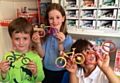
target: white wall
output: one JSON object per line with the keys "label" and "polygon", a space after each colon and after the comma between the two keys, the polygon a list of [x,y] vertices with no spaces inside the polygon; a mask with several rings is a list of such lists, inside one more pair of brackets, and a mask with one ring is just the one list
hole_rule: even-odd
{"label": "white wall", "polygon": [[0,40],[1,38],[0,43],[0,62],[2,59],[2,57],[4,54],[5,53],[12,50],[12,47],[11,40],[8,34],[8,30],[6,26],[6,28],[4,27],[0,27]]}
{"label": "white wall", "polygon": [[[22,7],[33,8],[37,8],[37,0],[0,0],[0,20],[10,19],[9,20],[16,18],[16,9],[19,8],[20,9]],[[0,62],[2,59],[2,57],[5,52],[13,50],[12,49],[11,40],[8,34],[7,27],[4,27],[0,26]]]}
{"label": "white wall", "polygon": [[37,8],[37,0],[0,0],[0,19],[12,19],[16,18],[16,9],[19,8],[20,9],[22,7],[33,8]]}

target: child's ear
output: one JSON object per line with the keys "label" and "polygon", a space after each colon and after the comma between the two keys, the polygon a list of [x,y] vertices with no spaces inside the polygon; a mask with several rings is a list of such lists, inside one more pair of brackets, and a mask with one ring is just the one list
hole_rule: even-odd
{"label": "child's ear", "polygon": [[62,22],[64,22],[65,18],[65,16],[62,17]]}

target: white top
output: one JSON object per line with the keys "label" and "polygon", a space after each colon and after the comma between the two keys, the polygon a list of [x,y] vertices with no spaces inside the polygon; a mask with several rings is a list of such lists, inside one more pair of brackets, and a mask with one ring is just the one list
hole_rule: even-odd
{"label": "white top", "polygon": [[84,77],[84,72],[83,68],[80,68],[77,73],[77,77],[79,78],[79,83],[108,83],[109,82],[107,78],[103,72],[98,68],[100,67],[96,67],[94,71],[87,77]]}

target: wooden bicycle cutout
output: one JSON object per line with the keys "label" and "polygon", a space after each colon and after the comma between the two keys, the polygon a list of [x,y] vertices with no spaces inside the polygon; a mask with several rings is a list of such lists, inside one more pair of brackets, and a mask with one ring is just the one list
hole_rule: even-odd
{"label": "wooden bicycle cutout", "polygon": [[[24,56],[27,56],[24,54],[20,55],[14,54],[13,50],[12,52],[12,55],[7,56],[6,59],[7,60],[8,60],[12,63],[13,63],[21,58],[22,58],[21,61],[24,65],[27,65],[30,61],[30,59]],[[19,56],[17,59],[16,56]]]}
{"label": "wooden bicycle cutout", "polygon": [[56,28],[53,28],[53,24],[51,22],[50,26],[45,26],[45,24],[41,24],[39,28],[37,24],[36,26],[35,24],[34,31],[38,31],[39,33],[39,35],[41,38],[45,36],[46,32],[54,36],[55,36],[58,31]]}
{"label": "wooden bicycle cutout", "polygon": [[85,57],[80,53],[76,53],[75,55],[75,48],[71,49],[74,50],[72,52],[68,52],[66,53],[63,51],[60,52],[60,57],[58,57],[55,61],[56,66],[59,68],[64,68],[66,66],[67,60],[68,59],[75,62],[77,64],[81,64],[85,61]]}
{"label": "wooden bicycle cutout", "polygon": [[[96,64],[98,61],[98,57],[101,61],[102,60],[102,56],[101,58],[100,53],[105,53],[106,52],[108,54],[115,51],[116,50],[116,46],[115,43],[110,40],[102,41],[101,39],[97,39],[96,42],[95,46],[94,44],[93,47],[94,51],[90,51],[89,54],[88,54],[84,57],[86,57],[86,63],[89,64]],[[110,49],[111,45],[113,46],[113,49]],[[96,57],[96,61],[92,61],[95,60]]]}

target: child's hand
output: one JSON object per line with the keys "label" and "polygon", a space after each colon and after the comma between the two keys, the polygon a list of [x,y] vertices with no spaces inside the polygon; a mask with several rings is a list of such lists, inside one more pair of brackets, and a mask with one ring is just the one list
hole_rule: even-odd
{"label": "child's hand", "polygon": [[56,33],[56,37],[58,38],[58,43],[62,43],[65,39],[65,35],[61,32],[57,32],[59,33]]}
{"label": "child's hand", "polygon": [[107,54],[105,54],[101,53],[100,56],[102,57],[102,61],[100,58],[98,61],[98,66],[101,68],[99,69],[103,69],[102,70],[107,68],[108,67],[109,67],[110,56]]}
{"label": "child's hand", "polygon": [[27,65],[27,66],[30,70],[34,76],[35,77],[37,77],[37,68],[36,64],[32,61],[30,61]]}
{"label": "child's hand", "polygon": [[66,65],[66,69],[71,73],[76,74],[77,70],[77,64],[70,60],[69,59]]}
{"label": "child's hand", "polygon": [[10,69],[10,65],[9,67],[10,63],[8,60],[5,60],[0,63],[0,67],[2,78],[5,78],[6,76],[7,71]]}
{"label": "child's hand", "polygon": [[7,60],[5,60],[0,63],[0,67],[2,74],[6,74],[10,67],[9,64],[10,66],[10,62]]}
{"label": "child's hand", "polygon": [[35,44],[40,43],[40,39],[39,32],[35,32],[32,37],[32,40]]}

